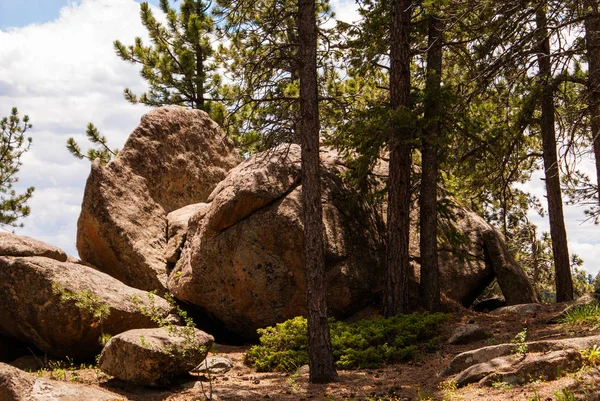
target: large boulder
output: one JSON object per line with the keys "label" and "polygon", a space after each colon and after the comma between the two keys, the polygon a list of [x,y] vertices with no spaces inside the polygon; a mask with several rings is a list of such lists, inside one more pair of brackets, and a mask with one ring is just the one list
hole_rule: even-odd
{"label": "large boulder", "polygon": [[97,401],[112,401],[123,400],[123,397],[113,393],[93,387],[77,384],[35,377],[23,371],[4,363],[0,363],[0,401],[72,401],[76,400]]}
{"label": "large boulder", "polygon": [[[169,280],[169,289],[177,298],[196,305],[223,323],[228,328],[245,337],[256,336],[256,329],[306,313],[306,292],[303,256],[303,232],[300,172],[300,148],[296,145],[283,145],[267,152],[255,155],[232,170],[209,197],[210,207],[190,219],[188,238],[181,257]],[[327,300],[331,314],[339,318],[345,317],[376,301],[383,276],[382,257],[383,253],[382,222],[380,216],[347,187],[339,176],[344,170],[341,159],[333,152],[323,152],[321,168],[326,268]]]}
{"label": "large boulder", "polygon": [[134,288],[129,287],[106,274],[80,264],[61,262],[45,257],[17,257],[1,256],[0,262],[0,333],[35,345],[42,351],[55,356],[87,357],[96,355],[102,346],[99,341],[102,334],[114,335],[127,330],[137,328],[156,327],[156,323],[147,314],[142,313],[142,309],[151,310],[160,317],[178,321],[176,317],[170,315],[172,308],[167,301],[159,297]]}
{"label": "large boulder", "polygon": [[[474,212],[459,205],[454,205],[451,210],[451,216],[442,220],[442,236],[444,240],[439,253],[440,283],[441,290],[450,298],[456,300],[466,307],[470,306],[473,302],[496,277],[508,305],[539,302],[533,287],[522,268],[517,264],[507,248],[504,236],[495,228]],[[419,254],[418,246],[415,245],[413,252]]]}
{"label": "large boulder", "polygon": [[130,330],[114,337],[107,343],[100,356],[99,366],[102,371],[117,378],[140,385],[167,385],[172,378],[186,374],[195,368],[204,360],[214,341],[213,337],[197,329],[190,327],[177,327],[173,326],[165,328]]}
{"label": "large boulder", "polygon": [[211,120],[205,112],[176,106],[170,106],[156,109],[142,117],[140,125],[135,129],[116,158],[103,167],[98,160],[94,161],[87,182],[78,223],[77,248],[82,261],[89,263],[127,284],[141,289],[165,291],[167,275],[167,263],[165,258],[167,214],[188,205],[205,201],[213,189],[240,160],[238,152],[216,123]]}
{"label": "large boulder", "polygon": [[[305,313],[305,279],[303,265],[303,235],[300,162],[300,148],[296,145],[283,145],[272,150],[255,155],[234,168],[217,186],[201,209],[188,220],[187,237],[181,256],[169,280],[169,289],[177,298],[196,305],[239,334],[252,337],[256,329]],[[352,189],[345,185],[340,176],[348,171],[344,159],[336,152],[326,148],[321,151],[321,166],[326,256],[327,301],[332,315],[343,318],[374,302],[382,289],[385,227],[384,222],[385,208],[373,208],[361,200]],[[501,234],[472,211],[456,205],[451,219],[445,219],[441,229],[444,241],[439,254],[442,291],[450,298],[468,307],[497,275],[509,304],[536,301],[536,296],[524,273],[509,255]],[[411,291],[415,290],[418,280],[419,244],[418,231],[412,229],[410,250],[413,267]],[[184,227],[179,223],[175,243],[179,247]],[[381,174],[385,174],[385,163],[381,163]],[[180,216],[189,215],[182,209]]]}

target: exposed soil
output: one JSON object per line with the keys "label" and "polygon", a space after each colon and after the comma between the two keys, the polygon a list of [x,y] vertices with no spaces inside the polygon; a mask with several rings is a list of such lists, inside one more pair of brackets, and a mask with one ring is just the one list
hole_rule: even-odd
{"label": "exposed soil", "polygon": [[[490,339],[466,345],[453,345],[445,344],[435,352],[422,354],[416,361],[391,365],[374,370],[339,371],[339,381],[329,384],[310,384],[306,367],[295,374],[275,373],[258,373],[243,364],[243,353],[248,346],[234,346],[218,345],[218,354],[232,359],[235,365],[232,370],[224,374],[194,374],[166,388],[140,388],[115,379],[111,379],[98,371],[89,369],[76,372],[82,382],[115,392],[115,399],[125,399],[139,401],[152,401],[165,400],[174,401],[211,399],[218,400],[349,400],[379,400],[383,401],[422,400],[464,400],[499,401],[504,400],[543,401],[554,400],[563,401],[554,394],[566,387],[576,395],[578,400],[594,401],[600,399],[600,368],[588,369],[548,382],[533,382],[525,386],[509,387],[500,385],[492,388],[473,385],[458,389],[439,387],[444,380],[439,374],[456,354],[489,345],[508,342],[526,326],[528,330],[527,341],[586,336],[600,334],[600,328],[590,328],[570,329],[560,325],[550,325],[545,322],[563,309],[566,305],[554,304],[545,306],[544,311],[532,316],[496,315],[464,311],[454,313],[454,318],[442,327],[442,336],[447,339],[454,329],[462,324],[477,323],[493,335]],[[67,381],[73,376],[73,372],[67,372]]]}

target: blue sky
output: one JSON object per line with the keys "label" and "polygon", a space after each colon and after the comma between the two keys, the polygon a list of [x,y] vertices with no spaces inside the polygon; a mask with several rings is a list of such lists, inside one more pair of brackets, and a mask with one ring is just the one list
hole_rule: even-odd
{"label": "blue sky", "polygon": [[[74,256],[78,255],[75,248],[76,228],[84,187],[89,171],[89,162],[76,160],[65,149],[66,138],[73,136],[81,144],[87,143],[84,133],[87,122],[93,122],[108,139],[111,147],[121,147],[148,107],[128,104],[122,97],[123,88],[130,87],[136,94],[145,90],[145,82],[140,78],[138,68],[119,59],[114,53],[112,42],[117,39],[129,45],[136,36],[146,37],[145,31],[139,20],[139,0],[0,0],[0,116],[7,116],[12,106],[17,106],[22,114],[28,114],[34,127],[31,133],[34,142],[31,151],[25,155],[19,176],[21,189],[34,185],[37,189],[29,203],[33,213],[24,221],[25,227],[16,231],[56,245]],[[594,273],[600,270],[600,227],[581,223],[584,214],[580,208],[566,207],[565,212],[570,250],[585,259],[585,269]],[[338,18],[348,21],[357,18],[355,0],[330,0]],[[538,175],[526,187],[544,201],[544,185]],[[540,231],[548,231],[547,220],[531,213],[530,219],[540,226]],[[150,0],[151,4],[157,5],[159,0]]]}
{"label": "blue sky", "polygon": [[[0,0],[0,30],[7,30],[8,28],[21,27],[32,24],[41,24],[53,21],[59,18],[61,8],[70,4],[78,4],[82,0]],[[149,3],[158,6],[158,0],[148,0]],[[142,0],[135,0],[139,2]]]}

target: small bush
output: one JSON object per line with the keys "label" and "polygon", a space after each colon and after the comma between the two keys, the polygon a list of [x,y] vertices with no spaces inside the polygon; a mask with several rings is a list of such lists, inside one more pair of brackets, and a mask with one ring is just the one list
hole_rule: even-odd
{"label": "small bush", "polygon": [[511,343],[515,344],[515,349],[514,347],[513,353],[523,356],[527,354],[528,350],[528,347],[526,343],[527,339],[527,328],[524,328],[521,332],[517,333],[513,339],[512,338]]}
{"label": "small bush", "polygon": [[579,305],[575,306],[571,309],[566,312],[564,317],[561,319],[561,323],[571,325],[575,325],[596,326],[600,325],[600,303],[590,303],[592,304]]}
{"label": "small bush", "polygon": [[[337,369],[375,368],[387,363],[397,362],[411,358],[421,348],[416,344],[423,344],[427,348],[434,348],[440,341],[436,335],[439,324],[448,319],[449,315],[439,313],[433,314],[423,314],[402,315],[387,319],[366,320],[353,323],[330,321],[331,339],[334,359]],[[291,372],[308,363],[307,344],[307,320],[301,316],[273,326],[257,330],[260,337],[260,345],[253,346],[244,354],[244,362],[258,371],[271,371],[275,370]]]}
{"label": "small bush", "polygon": [[585,365],[592,367],[600,366],[600,345],[593,345],[592,347],[585,349],[580,352],[584,361]]}
{"label": "small bush", "polygon": [[[169,294],[165,294],[164,298],[170,305],[184,323],[183,327],[173,323],[169,318],[169,316],[165,316],[161,310],[156,304],[156,290],[146,293],[148,301],[148,306],[144,305],[141,300],[136,294],[130,295],[132,301],[138,308],[142,314],[150,318],[158,327],[163,328],[170,334],[183,339],[183,344],[176,344],[163,348],[162,350],[174,356],[177,355],[185,358],[188,353],[203,353],[207,351],[203,345],[196,344],[196,339],[195,324],[192,318],[188,316],[187,312],[181,309],[177,304],[174,298]],[[140,336],[140,344],[147,348],[151,348],[151,344],[148,343],[143,336]]]}

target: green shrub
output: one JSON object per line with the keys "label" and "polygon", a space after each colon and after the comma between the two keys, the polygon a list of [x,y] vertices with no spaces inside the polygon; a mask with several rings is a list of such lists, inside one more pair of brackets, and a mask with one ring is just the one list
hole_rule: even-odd
{"label": "green shrub", "polygon": [[526,344],[527,338],[527,328],[524,328],[521,332],[517,333],[513,339],[512,338],[511,343],[515,344],[515,349],[514,347],[513,353],[523,356],[527,354],[528,350],[528,345]]}
{"label": "green shrub", "polygon": [[596,344],[591,347],[580,351],[585,365],[592,367],[600,366],[600,346]]}
{"label": "green shrub", "polygon": [[561,319],[561,323],[564,323],[570,325],[577,325],[596,326],[600,325],[600,303],[595,302],[590,304],[581,305],[577,305],[570,309],[571,310],[566,311],[565,316]]}
{"label": "green shrub", "polygon": [[[422,344],[427,348],[435,348],[440,341],[436,335],[439,324],[448,319],[449,315],[437,313],[433,314],[420,314],[402,315],[387,319],[363,320],[351,324],[330,320],[331,339],[334,359],[337,369],[375,368],[387,363],[397,362],[408,359],[415,355],[420,349],[417,344]],[[258,371],[271,371],[275,370],[291,372],[308,363],[307,344],[307,320],[301,316],[273,326],[257,330],[260,337],[260,344],[250,348],[244,355],[244,362]]]}

